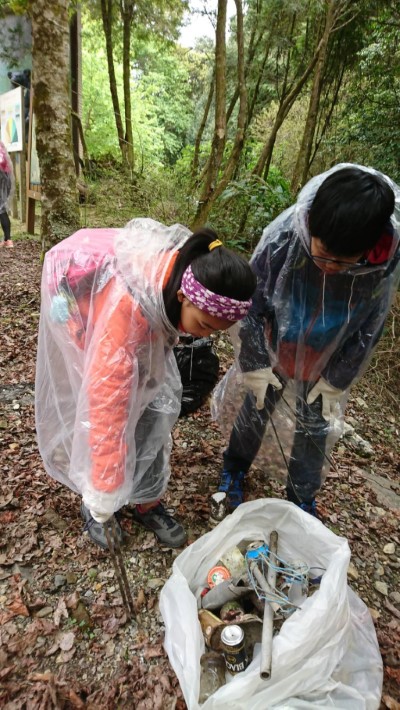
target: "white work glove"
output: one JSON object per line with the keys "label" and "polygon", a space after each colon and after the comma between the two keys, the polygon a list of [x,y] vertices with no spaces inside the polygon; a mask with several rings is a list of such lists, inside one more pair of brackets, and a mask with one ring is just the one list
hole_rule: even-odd
{"label": "white work glove", "polygon": [[242,373],[240,380],[244,386],[252,391],[256,399],[256,405],[259,410],[264,408],[265,397],[268,386],[271,385],[278,390],[282,389],[282,384],[278,378],[274,375],[271,367],[260,369],[254,371]]}
{"label": "white work glove", "polygon": [[113,513],[103,513],[90,509],[90,513],[93,519],[97,522],[103,524],[105,523],[112,517]]}
{"label": "white work glove", "polygon": [[325,420],[333,422],[333,420],[337,418],[340,412],[340,399],[343,393],[340,389],[334,387],[321,377],[310,391],[307,397],[307,404],[313,404],[319,395],[322,395],[322,415]]}
{"label": "white work glove", "polygon": [[109,493],[90,492],[86,491],[83,496],[83,502],[86,508],[88,508],[93,519],[97,522],[102,524],[106,523],[121,506],[120,499],[120,491]]}

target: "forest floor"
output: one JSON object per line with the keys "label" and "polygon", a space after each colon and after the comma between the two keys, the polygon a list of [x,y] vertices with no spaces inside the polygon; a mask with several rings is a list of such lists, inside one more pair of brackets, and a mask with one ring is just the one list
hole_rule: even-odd
{"label": "forest floor", "polygon": [[[33,401],[40,284],[39,243],[27,238],[15,241],[15,250],[0,250],[0,272],[2,296],[0,323],[1,354],[0,369],[0,434],[1,464],[0,518],[0,707],[6,710],[38,710],[80,708],[111,710],[125,708],[170,710],[187,708],[176,677],[163,648],[164,628],[158,605],[159,593],[179,552],[160,548],[152,535],[128,520],[122,522],[127,535],[124,556],[137,610],[137,622],[127,624],[109,554],[95,548],[83,532],[78,496],[45,475],[35,440]],[[323,523],[336,533],[348,539],[352,555],[348,582],[371,609],[384,665],[382,708],[400,708],[400,537],[399,533],[400,469],[398,446],[400,428],[399,391],[386,392],[381,376],[375,384],[373,367],[352,393],[347,412],[359,435],[372,444],[373,453],[366,459],[349,440],[342,439],[333,451],[336,470],[331,472],[318,499]],[[188,530],[190,542],[209,530],[208,494],[216,488],[224,442],[216,424],[211,423],[207,404],[200,411],[179,420],[173,431],[174,445],[171,482],[166,499]],[[283,485],[268,480],[262,469],[254,468],[249,476],[247,500],[270,496],[283,497]],[[217,339],[222,371],[226,370],[231,356],[225,340]]]}

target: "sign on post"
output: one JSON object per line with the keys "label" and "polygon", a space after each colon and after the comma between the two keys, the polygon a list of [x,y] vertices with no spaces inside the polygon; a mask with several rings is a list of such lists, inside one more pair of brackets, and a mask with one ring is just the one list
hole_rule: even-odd
{"label": "sign on post", "polygon": [[18,87],[0,95],[0,124],[1,138],[9,153],[16,152],[22,152],[24,148],[24,96],[22,87]]}
{"label": "sign on post", "polygon": [[[17,197],[17,190],[14,194],[12,209],[13,218],[17,218],[19,213],[23,222],[26,206],[26,167],[25,130],[24,101],[24,90],[22,86],[18,87],[0,95],[0,129],[1,139],[10,155],[13,167],[14,174],[18,188],[19,201]],[[18,211],[18,201],[21,209]]]}

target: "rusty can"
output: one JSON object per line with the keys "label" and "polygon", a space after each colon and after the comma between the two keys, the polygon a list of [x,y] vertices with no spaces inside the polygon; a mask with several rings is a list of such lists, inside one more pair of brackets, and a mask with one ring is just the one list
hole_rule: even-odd
{"label": "rusty can", "polygon": [[232,600],[225,603],[221,608],[219,614],[221,620],[226,621],[232,621],[238,617],[244,615],[244,609],[236,600]]}
{"label": "rusty can", "polygon": [[221,639],[226,667],[229,672],[234,675],[243,671],[246,669],[249,663],[248,657],[245,650],[244,639],[244,631],[240,626],[232,624],[225,627],[221,634]]}

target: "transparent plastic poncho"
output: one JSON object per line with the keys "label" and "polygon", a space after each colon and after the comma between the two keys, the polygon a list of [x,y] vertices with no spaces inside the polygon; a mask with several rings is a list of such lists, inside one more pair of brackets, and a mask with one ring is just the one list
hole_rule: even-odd
{"label": "transparent plastic poncho", "polygon": [[5,145],[0,140],[0,214],[10,209],[14,186],[14,180],[12,163]]}
{"label": "transparent plastic poncho", "polygon": [[[242,443],[243,460],[248,461],[259,446],[255,461],[270,476],[292,483],[288,469],[296,471],[295,493],[303,500],[313,497],[329,467],[329,451],[342,432],[344,412],[350,387],[362,374],[380,337],[400,276],[399,259],[400,190],[389,178],[383,176],[394,190],[396,204],[394,213],[377,247],[363,263],[351,266],[339,273],[326,273],[317,266],[310,256],[311,236],[308,227],[308,212],[317,190],[326,177],[340,168],[356,167],[382,176],[373,169],[340,163],[330,170],[312,179],[300,192],[296,203],[286,210],[265,229],[250,262],[259,280],[248,317],[230,330],[235,350],[235,362],[215,390],[212,403],[212,416],[217,420],[228,440]],[[269,391],[272,402],[266,427],[260,426],[260,418],[254,405],[249,416],[250,393],[241,383],[242,373],[272,366],[284,385],[280,392]],[[338,405],[328,422],[320,416],[303,416],[307,410],[306,399],[311,388],[321,377],[338,390]]]}
{"label": "transparent plastic poncho", "polygon": [[180,412],[181,381],[172,349],[178,334],[167,319],[162,292],[178,250],[191,233],[180,225],[167,227],[150,219],[134,219],[123,229],[82,229],[54,247],[46,254],[42,278],[42,294],[36,378],[36,423],[39,448],[48,474],[81,494],[87,505],[99,512],[113,512],[128,502],[150,502],[158,499],[166,488],[170,470],[171,430]]}

